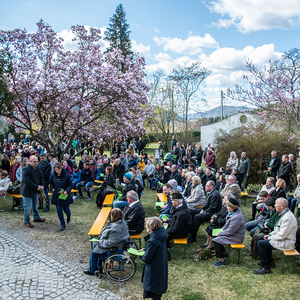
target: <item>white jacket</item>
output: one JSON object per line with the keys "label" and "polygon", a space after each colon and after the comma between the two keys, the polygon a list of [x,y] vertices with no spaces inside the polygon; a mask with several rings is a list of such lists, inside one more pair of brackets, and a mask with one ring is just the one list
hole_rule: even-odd
{"label": "white jacket", "polygon": [[9,177],[6,177],[0,180],[0,194],[2,194],[6,192],[9,186],[10,181]]}
{"label": "white jacket", "polygon": [[205,200],[205,197],[202,185],[201,183],[197,185],[192,187],[190,196],[185,200],[187,205],[189,209],[193,209],[204,204]]}
{"label": "white jacket", "polygon": [[275,226],[274,230],[270,233],[268,240],[270,240],[270,244],[275,248],[282,251],[289,251],[294,249],[296,240],[297,222],[295,217],[293,213],[289,210],[279,219],[279,220]]}

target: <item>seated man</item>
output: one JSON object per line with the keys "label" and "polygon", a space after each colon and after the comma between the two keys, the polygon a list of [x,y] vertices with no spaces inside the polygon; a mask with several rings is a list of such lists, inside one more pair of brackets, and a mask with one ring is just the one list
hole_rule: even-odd
{"label": "seated man", "polygon": [[240,205],[241,203],[241,190],[237,182],[236,181],[236,177],[233,175],[229,175],[227,181],[227,182],[224,188],[222,189],[221,194],[222,198],[225,194],[230,193],[231,193],[235,199],[239,201]]}
{"label": "seated man", "polygon": [[157,215],[165,215],[169,217],[170,210],[172,205],[170,195],[171,189],[172,191],[172,187],[169,183],[163,185],[162,190],[165,195],[167,199],[168,200],[164,202],[164,206],[161,210],[161,212]]}
{"label": "seated man", "polygon": [[143,206],[139,200],[138,194],[134,191],[133,192],[132,190],[127,193],[127,197],[128,207],[125,207],[124,212],[124,219],[129,229],[129,234],[132,235],[140,234],[144,229],[145,216],[145,212]]}
{"label": "seated man", "polygon": [[288,208],[288,201],[283,198],[278,198],[275,203],[275,208],[278,213],[279,219],[276,224],[273,231],[269,235],[265,235],[262,240],[257,241],[257,246],[259,254],[261,268],[254,271],[254,274],[262,274],[271,273],[271,268],[275,268],[274,262],[272,256],[272,250],[276,250],[287,251],[293,250],[295,247],[297,227],[297,222],[295,217],[292,212]]}
{"label": "seated man", "polygon": [[203,184],[203,189],[205,189],[205,186],[207,182],[208,181],[207,176],[202,167],[198,167],[197,166],[196,171],[197,176],[199,176],[201,180],[202,186]]}
{"label": "seated man", "polygon": [[175,179],[177,181],[178,185],[181,185],[182,178],[181,175],[177,169],[177,166],[176,165],[172,165],[171,170],[171,174],[170,179]]}
{"label": "seated man", "polygon": [[81,189],[84,185],[87,191],[88,197],[86,200],[86,201],[90,201],[91,200],[90,187],[94,184],[93,179],[93,173],[92,169],[89,168],[89,164],[86,162],[83,163],[83,168],[81,172],[80,178],[80,182],[77,183],[76,187],[77,191],[78,189],[79,195],[78,199],[82,199],[83,197]]}
{"label": "seated man", "polygon": [[212,168],[210,167],[206,167],[206,170],[205,170],[207,177],[207,181],[211,180],[215,182],[213,183],[216,183],[216,178],[212,173]]}
{"label": "seated man", "polygon": [[201,224],[207,221],[210,221],[212,215],[220,211],[222,204],[222,199],[220,194],[215,188],[215,183],[211,180],[209,180],[206,184],[205,188],[207,193],[207,197],[201,211],[198,209],[193,209],[192,212],[192,216],[194,216],[194,218],[192,224],[191,232],[191,236],[188,240],[188,243],[192,243],[196,241],[197,232]]}
{"label": "seated man", "polygon": [[113,207],[116,208],[120,208],[122,211],[127,205],[128,207],[127,197],[127,193],[132,190],[136,192],[137,191],[135,183],[133,180],[132,174],[129,172],[128,172],[124,174],[123,179],[124,184],[121,198],[117,201],[114,201],[113,203]]}
{"label": "seated man", "polygon": [[[166,230],[168,234],[167,247],[171,246],[170,245],[170,241],[177,238],[179,239],[187,237],[191,229],[192,219],[190,212],[186,205],[182,203],[183,197],[179,190],[174,189],[170,192],[172,203],[174,208],[174,212],[171,218],[167,220],[163,218],[163,222],[168,224],[168,228]],[[168,251],[168,261],[172,257]]]}
{"label": "seated man", "polygon": [[118,157],[115,161],[115,163],[113,169],[114,169],[113,172],[114,175],[117,182],[118,181],[120,183],[124,182],[123,181],[123,177],[125,173],[125,168],[123,164],[122,164],[120,159]]}

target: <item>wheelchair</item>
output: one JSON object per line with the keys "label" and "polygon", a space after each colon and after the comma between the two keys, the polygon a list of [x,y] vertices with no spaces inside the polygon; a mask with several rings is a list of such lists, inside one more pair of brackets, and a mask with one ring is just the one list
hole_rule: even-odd
{"label": "wheelchair", "polygon": [[111,249],[100,257],[97,264],[98,269],[95,273],[95,275],[98,275],[100,279],[103,273],[104,272],[112,281],[122,282],[126,281],[133,277],[136,271],[136,265],[135,260],[129,255],[124,252],[130,248],[124,247],[125,250],[120,250],[117,248],[113,248]]}

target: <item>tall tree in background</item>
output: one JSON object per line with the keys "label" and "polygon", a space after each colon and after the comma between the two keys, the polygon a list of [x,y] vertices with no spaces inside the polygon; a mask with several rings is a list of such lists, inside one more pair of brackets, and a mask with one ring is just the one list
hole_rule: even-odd
{"label": "tall tree in background", "polygon": [[201,66],[201,62],[198,61],[190,65],[185,64],[181,66],[180,64],[176,69],[173,69],[172,73],[168,77],[170,81],[174,82],[177,89],[182,98],[183,103],[182,107],[184,108],[184,116],[185,130],[187,130],[188,118],[188,114],[190,106],[192,100],[196,100],[205,101],[203,98],[199,99],[198,95],[200,91],[200,86],[203,82],[209,75],[211,71]]}
{"label": "tall tree in background", "polygon": [[105,34],[104,40],[109,41],[110,47],[104,53],[111,52],[118,47],[124,57],[125,58],[129,57],[133,63],[133,52],[131,49],[131,41],[129,36],[131,32],[129,29],[129,25],[126,19],[126,14],[122,4],[119,4],[116,9],[116,11],[110,19],[109,27],[107,29],[104,34]]}
{"label": "tall tree in background", "polygon": [[4,59],[2,54],[0,54],[0,115],[4,112],[8,110],[12,109],[13,95],[13,93],[9,92],[5,83],[3,75],[7,70],[11,68],[11,65],[7,64],[5,60]]}

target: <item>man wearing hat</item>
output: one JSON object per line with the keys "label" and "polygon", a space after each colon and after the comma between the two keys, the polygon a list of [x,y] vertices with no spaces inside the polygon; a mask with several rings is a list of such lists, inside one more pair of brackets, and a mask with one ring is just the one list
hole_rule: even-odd
{"label": "man wearing hat", "polygon": [[137,192],[136,186],[133,181],[132,175],[130,172],[126,172],[123,177],[123,181],[125,185],[123,188],[123,190],[122,195],[120,199],[116,201],[114,201],[113,207],[115,208],[119,208],[122,210],[127,206],[128,206],[127,198],[127,194],[129,191],[133,191]]}
{"label": "man wearing hat", "polygon": [[[192,218],[189,210],[186,205],[182,203],[183,199],[182,195],[177,188],[170,192],[173,208],[172,206],[173,213],[171,218],[167,220],[163,219],[163,222],[169,225],[166,230],[168,234],[167,247],[170,247],[170,241],[177,238],[179,239],[187,237],[191,229],[192,222]],[[168,260],[171,260],[171,256],[168,251]]]}

